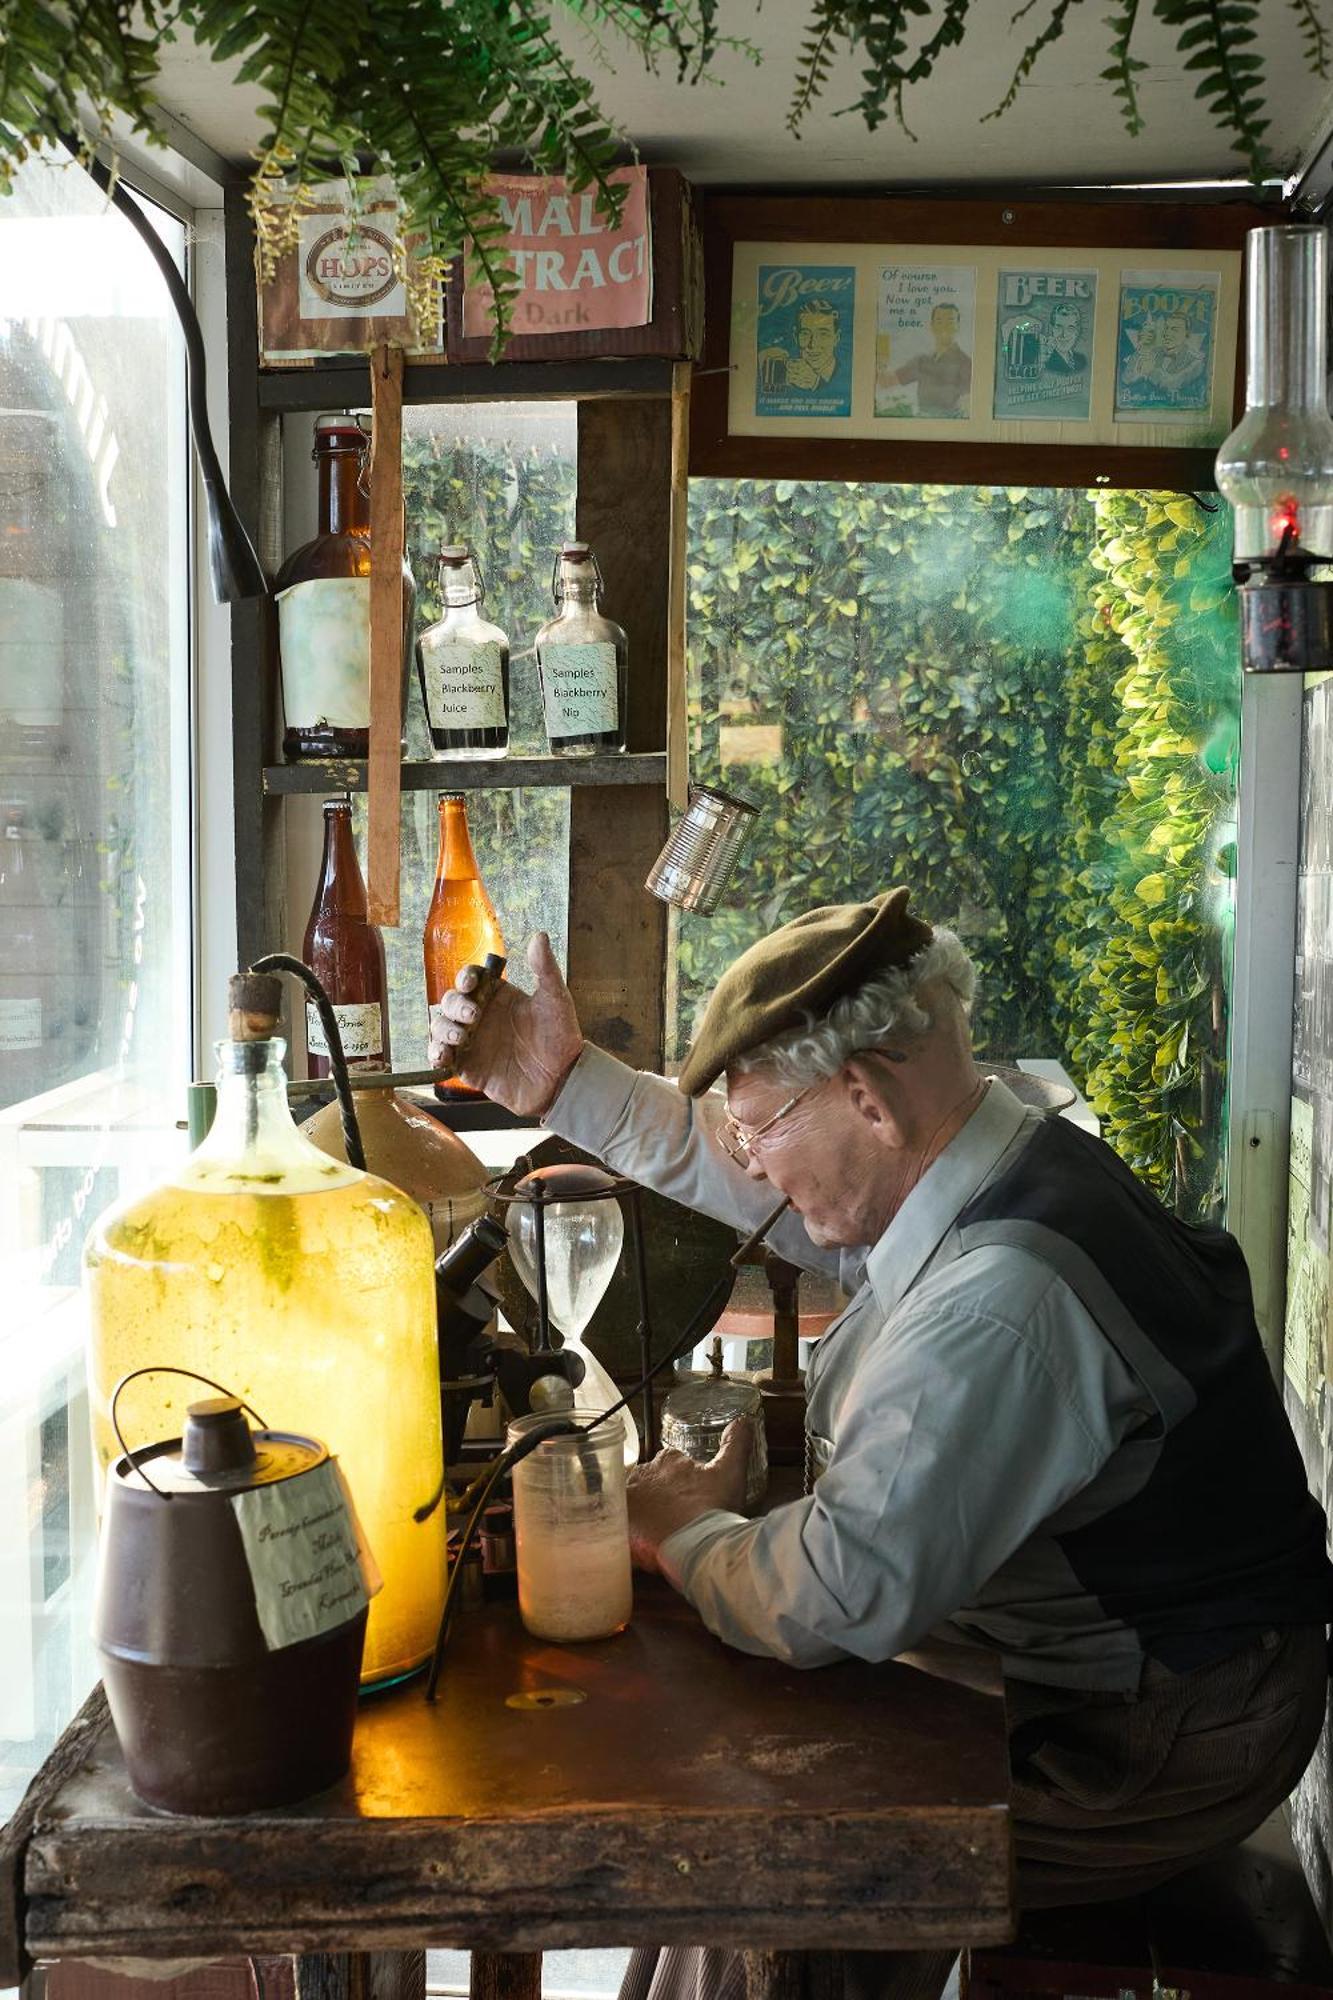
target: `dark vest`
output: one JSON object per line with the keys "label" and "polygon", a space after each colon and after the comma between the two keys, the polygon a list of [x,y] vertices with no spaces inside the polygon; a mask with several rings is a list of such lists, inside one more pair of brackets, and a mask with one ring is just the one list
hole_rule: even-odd
{"label": "dark vest", "polygon": [[963,1250],[989,1241],[1017,1244],[1049,1263],[1068,1283],[1148,1392],[1157,1415],[1121,1447],[1125,1471],[1104,1513],[1055,1534],[1064,1559],[1109,1616],[1136,1631],[1144,1654],[1180,1672],[1226,1656],[1262,1629],[1333,1620],[1333,1566],[1328,1562],[1324,1513],[1308,1490],[1304,1466],[1269,1368],[1255,1322],[1248,1272],[1236,1240],[1220,1229],[1187,1225],[1167,1212],[1106,1145],[1065,1121],[1047,1119],[957,1219]]}

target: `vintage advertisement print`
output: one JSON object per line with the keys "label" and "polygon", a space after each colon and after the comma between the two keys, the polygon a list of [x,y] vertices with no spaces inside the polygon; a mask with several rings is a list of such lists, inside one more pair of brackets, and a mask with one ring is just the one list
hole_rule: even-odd
{"label": "vintage advertisement print", "polygon": [[976,273],[974,267],[894,264],[883,267],[879,282],[875,363],[874,415],[893,419],[970,420],[975,326]]}
{"label": "vintage advertisement print", "polygon": [[1214,344],[1221,274],[1200,271],[1125,270],[1120,277],[1115,413],[1117,421],[1157,421],[1178,413],[1209,413],[1212,400]]}
{"label": "vintage advertisement print", "polygon": [[757,280],[755,415],[761,417],[848,417],[851,411],[855,269],[852,265],[760,265]]}
{"label": "vintage advertisement print", "polygon": [[1090,415],[1097,285],[1096,270],[1030,268],[999,271],[993,416],[997,420],[1087,422]]}
{"label": "vintage advertisement print", "polygon": [[[615,170],[607,178],[625,191],[619,224],[614,228],[599,206],[595,188],[575,193],[562,176],[498,175],[489,177],[486,188],[495,202],[505,230],[497,258],[511,267],[518,289],[511,303],[511,327],[515,334],[534,335],[644,326],[652,319],[652,253],[647,168],[634,167]],[[463,337],[489,336],[494,330],[494,293],[473,262],[466,267],[463,312]]]}

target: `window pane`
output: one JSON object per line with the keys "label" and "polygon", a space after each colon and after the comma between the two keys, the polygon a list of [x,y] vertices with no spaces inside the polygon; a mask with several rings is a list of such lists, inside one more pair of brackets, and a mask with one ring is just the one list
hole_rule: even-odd
{"label": "window pane", "polygon": [[803,909],[908,883],[923,914],[956,930],[981,967],[977,1043],[996,1059],[1056,1057],[1088,1094],[1121,1154],[1186,1215],[1214,1212],[1220,1199],[1240,672],[1229,573],[1229,518],[1185,495],[705,480],[691,482],[689,520],[689,719],[693,775],[748,793],[764,811],[724,910],[678,923],[678,1053],[710,985],[738,950]]}
{"label": "window pane", "polygon": [[[139,239],[77,166],[37,157],[20,169],[13,194],[0,201],[0,899],[0,1279],[7,1305],[0,1327],[0,1807],[5,1812],[95,1676],[89,1639],[93,1500],[78,1272],[83,1238],[92,1219],[119,1194],[160,1174],[174,1150],[191,1052],[189,838],[188,501],[182,345],[160,276]],[[154,210],[155,226],[183,260],[184,227]]]}

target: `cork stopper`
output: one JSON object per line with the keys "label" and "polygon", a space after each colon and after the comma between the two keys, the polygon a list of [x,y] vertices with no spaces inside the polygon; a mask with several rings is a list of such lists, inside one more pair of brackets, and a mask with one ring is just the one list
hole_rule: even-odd
{"label": "cork stopper", "polygon": [[255,1041],[271,1039],[277,1032],[281,1013],[282,987],[280,979],[274,975],[245,972],[231,976],[228,984],[229,1036],[234,1041]]}

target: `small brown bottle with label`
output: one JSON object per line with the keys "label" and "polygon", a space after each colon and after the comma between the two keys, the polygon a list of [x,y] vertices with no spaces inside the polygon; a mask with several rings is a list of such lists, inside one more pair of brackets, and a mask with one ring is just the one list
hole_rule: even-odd
{"label": "small brown bottle with label", "polygon": [[[368,921],[367,894],[355,847],[350,800],[333,798],[324,803],[325,840],[321,875],[304,938],[303,957],[324,986],[333,1005],[349,1069],[386,1070],[391,1066],[385,952],[379,929]],[[307,1001],[307,1076],[318,1079],[331,1073],[327,1047],[317,1008]]]}

